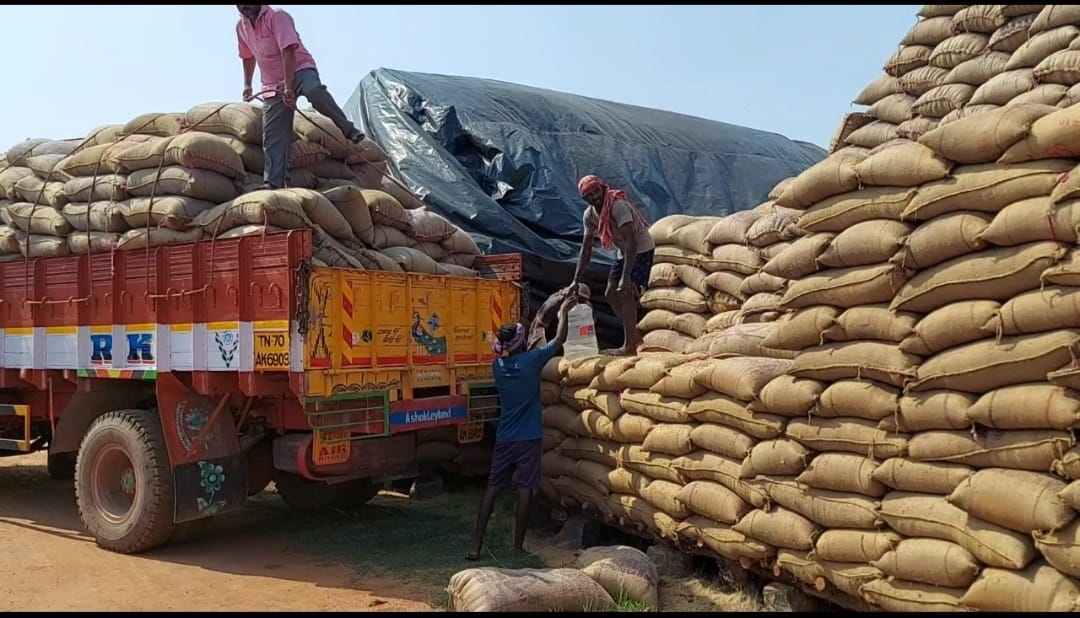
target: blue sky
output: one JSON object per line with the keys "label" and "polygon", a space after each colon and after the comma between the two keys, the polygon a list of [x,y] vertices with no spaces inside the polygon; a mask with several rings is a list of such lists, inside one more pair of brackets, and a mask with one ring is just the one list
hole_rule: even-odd
{"label": "blue sky", "polygon": [[[369,70],[382,67],[413,71],[490,78],[683,113],[775,132],[825,146],[856,93],[881,73],[882,64],[915,21],[919,5],[865,6],[631,6],[607,8],[594,6],[282,6],[290,11],[330,90],[342,104]],[[79,138],[100,124],[124,123],[143,112],[181,112],[200,102],[239,100],[243,80],[233,29],[238,16],[234,6],[0,6],[8,57],[0,106],[0,150],[28,137]]]}

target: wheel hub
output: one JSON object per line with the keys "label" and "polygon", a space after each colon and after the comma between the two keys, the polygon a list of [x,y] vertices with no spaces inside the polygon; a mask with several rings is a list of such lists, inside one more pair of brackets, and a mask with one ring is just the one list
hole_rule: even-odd
{"label": "wheel hub", "polygon": [[129,456],[124,449],[117,445],[111,445],[100,450],[94,460],[91,473],[92,487],[91,496],[97,511],[108,521],[113,524],[120,524],[130,517],[135,502],[137,483],[137,475]]}

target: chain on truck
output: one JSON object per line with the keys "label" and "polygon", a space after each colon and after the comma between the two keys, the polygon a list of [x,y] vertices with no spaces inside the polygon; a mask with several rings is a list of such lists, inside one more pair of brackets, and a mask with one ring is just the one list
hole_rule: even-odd
{"label": "chain on truck", "polygon": [[480,256],[475,264],[481,279],[312,266],[312,233],[305,229],[263,235],[133,250],[0,263],[0,456],[48,449],[48,471],[53,478],[73,479],[81,520],[100,546],[116,552],[141,552],[187,534],[212,517],[242,509],[247,499],[274,482],[281,497],[294,507],[353,506],[369,501],[385,482],[418,477],[416,431],[456,425],[459,443],[477,442],[498,411],[491,371],[491,336],[500,324],[520,318],[525,297],[520,254]]}

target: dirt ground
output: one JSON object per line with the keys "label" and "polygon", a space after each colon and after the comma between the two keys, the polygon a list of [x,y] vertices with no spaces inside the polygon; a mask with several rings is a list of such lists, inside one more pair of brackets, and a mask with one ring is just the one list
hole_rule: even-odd
{"label": "dirt ground", "polygon": [[[572,565],[574,553],[554,546],[544,534],[531,534],[528,548],[533,553],[521,562],[510,561],[505,541],[510,529],[509,505],[497,511],[489,527],[487,556],[478,565],[461,560],[478,497],[470,492],[445,494],[432,500],[417,501],[384,494],[358,512],[314,515],[292,512],[268,491],[255,497],[247,511],[213,521],[207,531],[192,541],[135,556],[124,556],[101,550],[83,532],[75,507],[72,483],[53,481],[46,474],[44,453],[0,459],[0,610],[254,611],[259,610],[370,611],[440,611],[446,608],[445,585],[453,572],[474,566],[531,567]],[[740,590],[724,590],[703,577],[661,582],[661,602],[663,611],[757,610],[757,602]]]}

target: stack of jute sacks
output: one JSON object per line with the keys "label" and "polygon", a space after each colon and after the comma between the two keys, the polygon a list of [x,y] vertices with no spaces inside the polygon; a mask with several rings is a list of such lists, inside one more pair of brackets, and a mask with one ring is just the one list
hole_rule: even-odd
{"label": "stack of jute sacks", "polygon": [[657,248],[648,287],[640,302],[647,312],[637,325],[643,336],[642,351],[685,353],[705,334],[718,332],[736,324],[770,322],[779,316],[777,305],[785,283],[782,279],[761,271],[762,266],[792,243],[798,233],[795,224],[799,211],[777,206],[772,199],[751,209],[725,217],[693,217],[685,215],[672,215],[662,218],[651,226],[650,231]]}
{"label": "stack of jute sacks", "polygon": [[186,113],[144,114],[125,124],[100,127],[81,140],[29,140],[10,148],[0,169],[0,192],[7,202],[0,205],[0,260],[129,249],[304,228],[314,229],[317,261],[334,266],[469,276],[478,248],[469,236],[432,211],[389,175],[385,155],[369,139],[358,145],[348,144],[329,120],[311,111],[296,114],[295,135],[290,160],[290,188],[276,191],[259,190],[263,163],[261,110],[251,104],[198,104]]}
{"label": "stack of jute sacks", "polygon": [[[1067,5],[924,6],[922,19],[886,68],[889,74],[866,91],[899,88],[865,104],[896,94],[926,99],[908,118],[877,110],[845,117],[829,158],[774,190],[775,206],[800,210],[797,239],[761,269],[787,281],[778,307],[784,314],[758,344],[758,358],[642,357],[553,363],[545,373],[545,491],[590,505],[607,517],[621,517],[616,505],[635,507],[630,517],[664,538],[708,547],[721,555],[761,561],[821,591],[830,587],[886,610],[1074,610],[1080,593],[1080,453],[1073,433],[1080,419],[1080,251],[1077,247],[1080,195],[1080,87],[1080,9]],[[629,390],[647,381],[638,368],[650,368],[655,405],[635,408],[625,389],[617,396],[600,388],[616,377]],[[636,419],[672,411],[666,422]],[[617,419],[606,413],[614,399],[622,405]],[[718,364],[747,366],[736,377]],[[727,441],[705,441],[706,431]],[[670,401],[679,392],[682,408]]]}

